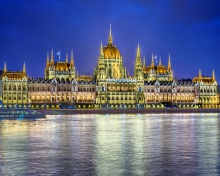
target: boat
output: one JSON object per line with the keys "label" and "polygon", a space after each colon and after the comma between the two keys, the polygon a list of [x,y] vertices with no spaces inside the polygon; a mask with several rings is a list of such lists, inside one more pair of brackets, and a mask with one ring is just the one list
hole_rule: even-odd
{"label": "boat", "polygon": [[175,103],[171,102],[161,102],[161,104],[163,104],[165,108],[178,108],[178,107]]}
{"label": "boat", "polygon": [[10,109],[0,109],[0,120],[5,119],[15,119],[19,120],[26,119],[32,119],[45,118],[46,116],[46,112],[44,111],[35,110],[31,109],[12,109],[8,108]]}

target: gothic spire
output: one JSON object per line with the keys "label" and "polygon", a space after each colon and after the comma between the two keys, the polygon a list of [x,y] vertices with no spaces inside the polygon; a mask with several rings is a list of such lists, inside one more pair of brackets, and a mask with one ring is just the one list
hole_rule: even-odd
{"label": "gothic spire", "polygon": [[71,57],[70,66],[73,67],[74,67],[74,63],[73,50],[71,52]]}
{"label": "gothic spire", "polygon": [[161,58],[160,56],[159,62],[159,66],[163,65],[162,64]]}
{"label": "gothic spire", "polygon": [[26,76],[26,68],[25,63],[24,61],[23,68],[23,72]]}
{"label": "gothic spire", "polygon": [[6,61],[4,64],[4,72],[8,71],[7,70],[6,65]]}
{"label": "gothic spire", "polygon": [[54,60],[53,49],[52,47],[51,54],[51,65],[54,66]]}
{"label": "gothic spire", "polygon": [[146,59],[144,55],[143,66],[143,71],[146,71],[147,67],[146,69]]}
{"label": "gothic spire", "polygon": [[199,69],[198,77],[201,77],[203,75],[201,73],[201,69]]}
{"label": "gothic spire", "polygon": [[152,52],[152,54],[151,67],[154,68],[154,57]]}
{"label": "gothic spire", "polygon": [[137,53],[136,58],[140,58],[140,51],[139,42],[138,44]]}
{"label": "gothic spire", "polygon": [[113,44],[113,40],[111,30],[111,23],[110,25],[110,29],[109,33],[108,44]]}
{"label": "gothic spire", "polygon": [[171,62],[170,55],[169,53],[168,64],[168,70],[171,70]]}
{"label": "gothic spire", "polygon": [[213,68],[212,75],[212,79],[215,80],[215,75],[214,70]]}
{"label": "gothic spire", "polygon": [[101,56],[105,55],[103,53],[103,49],[102,42],[101,40],[100,51],[100,56]]}
{"label": "gothic spire", "polygon": [[47,51],[47,57],[46,64],[46,68],[50,67],[49,66],[49,53]]}

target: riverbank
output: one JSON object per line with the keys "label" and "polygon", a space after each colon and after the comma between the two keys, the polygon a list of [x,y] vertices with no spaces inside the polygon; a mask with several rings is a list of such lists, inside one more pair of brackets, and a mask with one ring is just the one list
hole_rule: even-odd
{"label": "riverbank", "polygon": [[175,109],[36,109],[36,110],[44,112],[49,115],[59,115],[78,114],[155,114],[172,113],[220,113],[220,109],[204,109],[206,108],[192,109],[194,108],[184,109],[177,108]]}

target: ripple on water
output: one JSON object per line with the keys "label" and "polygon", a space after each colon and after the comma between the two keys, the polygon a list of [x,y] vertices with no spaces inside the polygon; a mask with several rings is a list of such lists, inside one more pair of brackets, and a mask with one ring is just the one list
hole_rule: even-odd
{"label": "ripple on water", "polygon": [[100,115],[75,115],[53,116],[47,116],[47,119],[32,121],[34,120],[6,120],[0,121],[0,175],[69,175],[73,174],[84,175],[219,175],[219,154],[220,149],[219,136],[220,131],[219,114],[141,114],[137,115],[131,114]]}

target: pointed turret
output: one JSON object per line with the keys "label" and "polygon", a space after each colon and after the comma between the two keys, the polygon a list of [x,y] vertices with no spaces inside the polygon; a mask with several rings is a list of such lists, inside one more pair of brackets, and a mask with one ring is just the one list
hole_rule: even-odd
{"label": "pointed turret", "polygon": [[52,47],[51,54],[51,66],[54,66],[54,60],[53,49]]}
{"label": "pointed turret", "polygon": [[135,67],[135,69],[140,70],[142,69],[142,63],[140,55],[140,47],[138,43],[136,58]]}
{"label": "pointed turret", "polygon": [[171,62],[170,55],[169,53],[168,64],[168,70],[171,70]]}
{"label": "pointed turret", "polygon": [[198,77],[202,77],[201,70],[200,68],[199,70]]}
{"label": "pointed turret", "polygon": [[113,44],[113,40],[111,30],[111,23],[110,25],[110,29],[109,33],[108,44]]}
{"label": "pointed turret", "polygon": [[146,63],[146,59],[144,55],[143,66],[143,71],[146,71],[147,70]]}
{"label": "pointed turret", "polygon": [[140,54],[140,47],[138,43],[136,58],[134,72],[134,77],[139,80],[139,79],[143,79],[143,66]]}
{"label": "pointed turret", "polygon": [[74,67],[74,63],[73,50],[71,52],[71,56],[70,67]]}
{"label": "pointed turret", "polygon": [[103,49],[102,42],[101,40],[100,51],[100,57],[104,56]]}
{"label": "pointed turret", "polygon": [[46,68],[48,68],[50,64],[49,59],[49,53],[47,51],[47,57],[46,64]]}
{"label": "pointed turret", "polygon": [[160,56],[159,62],[159,66],[163,65],[162,64],[161,58]]}
{"label": "pointed turret", "polygon": [[23,68],[23,73],[26,77],[26,68],[25,63],[24,61]]}
{"label": "pointed turret", "polygon": [[152,54],[151,67],[154,68],[154,57],[152,52]]}
{"label": "pointed turret", "polygon": [[66,63],[68,63],[68,54],[66,52]]}
{"label": "pointed turret", "polygon": [[213,68],[212,75],[212,79],[215,80],[215,75],[214,70]]}
{"label": "pointed turret", "polygon": [[6,61],[4,64],[4,72],[5,74],[7,70],[6,65]]}

